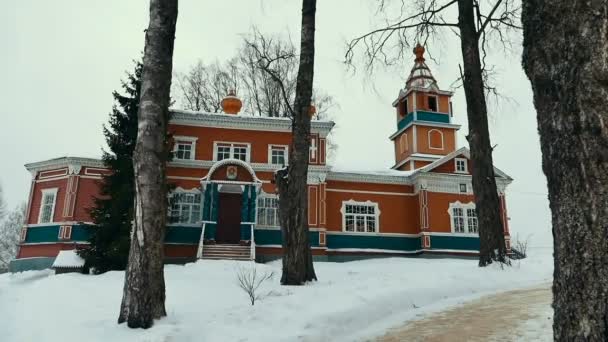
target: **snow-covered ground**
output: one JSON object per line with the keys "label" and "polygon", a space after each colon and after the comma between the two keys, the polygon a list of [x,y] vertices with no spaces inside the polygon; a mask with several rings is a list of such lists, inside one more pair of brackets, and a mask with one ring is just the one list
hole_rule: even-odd
{"label": "snow-covered ground", "polygon": [[262,299],[251,306],[246,295],[237,285],[236,276],[238,268],[251,267],[252,263],[228,261],[201,261],[183,266],[167,266],[165,270],[168,316],[147,330],[132,330],[116,323],[122,292],[124,272],[111,272],[97,276],[74,274],[53,275],[49,270],[0,275],[0,335],[3,341],[238,341],[344,341],[363,340],[382,334],[389,328],[421,315],[437,311],[487,294],[551,282],[553,268],[550,250],[530,251],[530,257],[502,271],[499,266],[479,269],[475,260],[448,259],[398,258],[377,259],[345,263],[316,263],[315,267],[320,280],[307,286],[285,287],[279,285],[280,262],[256,265],[258,272],[274,272],[274,278],[261,286]]}

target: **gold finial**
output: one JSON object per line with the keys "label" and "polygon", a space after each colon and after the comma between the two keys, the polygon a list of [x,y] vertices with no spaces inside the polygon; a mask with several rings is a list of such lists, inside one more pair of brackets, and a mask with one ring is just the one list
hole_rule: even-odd
{"label": "gold finial", "polygon": [[413,50],[413,51],[416,56],[415,62],[424,62],[425,60],[425,58],[423,56],[425,52],[425,49],[419,42],[414,49]]}

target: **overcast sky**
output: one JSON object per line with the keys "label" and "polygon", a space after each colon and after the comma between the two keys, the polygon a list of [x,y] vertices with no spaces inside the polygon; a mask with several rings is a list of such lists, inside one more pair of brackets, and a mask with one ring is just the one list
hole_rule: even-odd
{"label": "overcast sky", "polygon": [[[99,157],[104,143],[101,127],[113,105],[112,91],[118,89],[125,72],[132,69],[132,60],[139,58],[144,44],[144,31],[148,22],[148,0],[114,0],[96,1],[68,0],[46,1],[21,0],[3,4],[0,14],[0,41],[3,47],[0,59],[0,143],[1,150],[0,179],[5,198],[11,206],[27,199],[31,175],[22,167],[25,163],[63,156]],[[338,105],[330,114],[336,124],[334,140],[338,147],[334,163],[342,168],[367,169],[389,168],[394,161],[393,148],[388,138],[396,129],[394,111],[391,105],[413,65],[413,56],[409,54],[398,67],[377,70],[371,76],[359,71],[354,74],[343,65],[346,40],[375,26],[374,0],[318,0],[315,66],[315,85],[334,97]],[[545,178],[541,169],[541,156],[531,89],[520,65],[521,44],[517,41],[511,54],[497,49],[489,60],[496,65],[495,82],[501,93],[512,100],[491,105],[491,130],[495,164],[515,179],[507,193],[511,230],[525,237],[530,234],[534,245],[551,245],[550,219]],[[174,56],[174,71],[184,71],[199,58],[207,62],[226,60],[233,55],[253,24],[266,33],[278,32],[290,34],[299,46],[300,0],[181,1],[179,9]],[[430,46],[438,62],[426,60],[442,88],[447,89],[457,77],[461,56],[457,38],[448,31],[442,45]],[[466,110],[463,92],[458,88],[453,99],[456,124],[462,124],[458,140],[458,146],[466,146]]]}

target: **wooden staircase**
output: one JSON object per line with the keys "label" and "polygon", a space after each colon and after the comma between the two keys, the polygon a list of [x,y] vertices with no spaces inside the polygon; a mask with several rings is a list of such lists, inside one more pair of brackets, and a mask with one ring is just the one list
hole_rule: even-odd
{"label": "wooden staircase", "polygon": [[211,259],[218,260],[222,259],[237,260],[242,260],[246,261],[251,260],[251,246],[245,246],[237,244],[204,244],[202,254],[202,259]]}

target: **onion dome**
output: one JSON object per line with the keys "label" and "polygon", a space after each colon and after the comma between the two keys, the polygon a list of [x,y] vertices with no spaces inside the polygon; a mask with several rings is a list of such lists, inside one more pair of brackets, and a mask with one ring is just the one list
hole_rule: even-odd
{"label": "onion dome", "polygon": [[406,90],[413,87],[420,88],[430,88],[438,90],[437,83],[430,70],[428,66],[426,65],[424,56],[425,48],[418,43],[413,51],[416,57],[414,66],[411,71],[406,83]]}
{"label": "onion dome", "polygon": [[242,107],[242,102],[236,95],[234,90],[230,90],[227,96],[222,99],[221,104],[224,113],[228,114],[235,115],[239,112]]}

